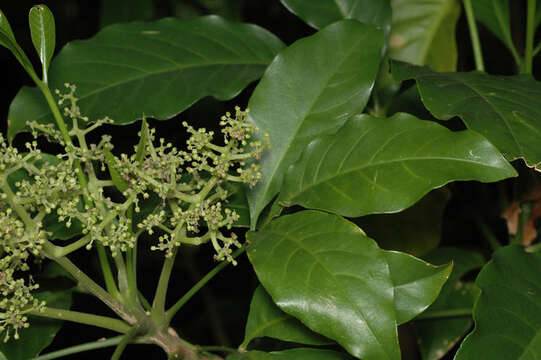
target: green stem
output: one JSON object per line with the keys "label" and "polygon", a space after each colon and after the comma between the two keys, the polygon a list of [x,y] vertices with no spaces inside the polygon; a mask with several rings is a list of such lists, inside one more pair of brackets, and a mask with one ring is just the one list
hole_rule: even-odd
{"label": "green stem", "polygon": [[92,350],[104,348],[114,346],[120,343],[124,336],[119,336],[104,340],[99,340],[87,343],[74,346],[42,355],[30,360],[51,360],[63,357],[70,355]]}
{"label": "green stem", "polygon": [[47,256],[56,262],[73,276],[79,283],[79,285],[87,290],[104,303],[116,313],[124,319],[129,321],[131,323],[135,323],[135,319],[132,315],[128,313],[124,307],[119,301],[97,284],[66,257],[57,257],[54,250],[55,246],[48,242],[44,244],[44,250]]}
{"label": "green stem", "polygon": [[41,317],[64,320],[98,327],[122,333],[127,333],[131,329],[129,325],[118,319],[86,313],[46,307],[43,311],[32,310],[28,314]]}
{"label": "green stem", "polygon": [[223,346],[197,346],[197,350],[208,352],[226,352],[233,353],[238,352],[238,349],[231,348]]}
{"label": "green stem", "polygon": [[485,71],[483,57],[476,24],[472,6],[471,4],[471,0],[463,0],[464,7],[466,14],[469,29],[473,50],[476,67],[476,70],[484,72]]}
{"label": "green stem", "polygon": [[111,360],[119,360],[123,352],[126,347],[135,337],[138,329],[136,327],[132,327],[122,338],[122,339],[115,350],[111,358]]}
{"label": "green stem", "polygon": [[535,57],[541,50],[541,42],[539,43],[538,43],[533,51],[533,57]]}
{"label": "green stem", "polygon": [[418,320],[428,320],[445,318],[462,317],[472,317],[472,309],[468,308],[460,308],[456,309],[433,311],[428,311],[419,315],[419,316],[414,319]]}
{"label": "green stem", "polygon": [[[209,281],[226,267],[230,263],[224,260],[208,273],[198,282],[181,298],[166,312],[166,324],[169,324],[174,316],[195,294]],[[234,252],[233,251],[232,258],[234,259],[246,251],[245,245],[241,247]]]}
{"label": "green stem", "polygon": [[86,245],[91,241],[91,237],[90,234],[88,234],[80,239],[66,246],[61,247],[61,251],[58,254],[58,256],[66,256],[71,253],[77,250]]}
{"label": "green stem", "polygon": [[115,279],[113,275],[111,267],[106,251],[105,247],[100,243],[96,243],[96,247],[104,279],[107,291],[111,294],[117,299],[120,299],[120,294],[116,285]]}
{"label": "green stem", "polygon": [[527,14],[526,35],[525,58],[525,63],[524,72],[531,75],[533,67],[533,47],[535,31],[535,20],[536,4],[536,0],[528,0],[527,5]]}
{"label": "green stem", "polygon": [[163,323],[163,321],[165,314],[165,305],[166,297],[169,281],[178,249],[176,246],[172,251],[171,256],[166,257],[163,265],[159,280],[154,299],[152,306],[151,316],[155,322],[159,324]]}

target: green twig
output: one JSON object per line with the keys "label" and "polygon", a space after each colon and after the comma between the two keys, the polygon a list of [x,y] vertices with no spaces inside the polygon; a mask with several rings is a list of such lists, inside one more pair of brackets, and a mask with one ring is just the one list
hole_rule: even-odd
{"label": "green twig", "polygon": [[485,71],[483,58],[482,51],[476,24],[472,6],[471,4],[471,0],[463,0],[463,3],[466,14],[469,29],[473,50],[476,67],[476,70],[484,72]]}
{"label": "green twig", "polygon": [[118,319],[86,313],[47,307],[43,311],[31,310],[28,314],[36,316],[63,320],[94,326],[122,333],[126,333],[130,330],[130,326],[124,322]]}
{"label": "green twig", "polygon": [[99,340],[66,348],[39,356],[30,360],[51,360],[63,357],[70,355],[92,350],[104,348],[114,346],[120,343],[124,336],[119,336],[104,340]]}
{"label": "green twig", "polygon": [[445,318],[462,317],[472,317],[472,309],[468,308],[460,308],[458,309],[440,310],[428,311],[419,315],[419,316],[414,319],[418,320],[428,320]]}
{"label": "green twig", "polygon": [[152,306],[151,316],[158,324],[163,323],[165,312],[165,307],[166,297],[169,281],[178,249],[176,246],[172,251],[171,255],[166,257],[163,265],[156,291]]}
{"label": "green twig", "polygon": [[[181,298],[166,312],[166,324],[169,324],[174,316],[200,289],[209,281],[226,267],[230,263],[224,260],[208,273],[198,282]],[[233,251],[232,258],[234,259],[246,251],[245,245],[241,247],[234,252]]]}
{"label": "green twig", "polygon": [[520,207],[520,212],[518,216],[518,221],[517,230],[516,234],[512,237],[512,243],[518,244],[522,244],[523,238],[523,233],[524,227],[529,220],[531,216],[533,205],[531,202],[523,202]]}
{"label": "green twig", "polygon": [[121,303],[109,293],[97,284],[66,257],[56,257],[54,254],[54,250],[55,246],[48,242],[46,242],[43,247],[46,255],[57,263],[71,274],[78,282],[81,287],[87,290],[104,303],[111,309],[120,316],[125,319],[129,319],[131,322],[135,322],[135,318],[129,314]]}
{"label": "green twig", "polygon": [[535,20],[536,4],[536,0],[528,0],[527,5],[527,14],[526,35],[525,58],[524,69],[525,74],[531,74],[533,67],[533,47],[535,31]]}
{"label": "green twig", "polygon": [[111,358],[111,360],[119,360],[123,352],[126,347],[135,337],[137,333],[137,327],[132,327],[122,338],[115,350]]}
{"label": "green twig", "polygon": [[117,299],[121,298],[112,272],[111,267],[105,247],[101,243],[96,242],[96,247],[98,254],[98,256],[107,291],[113,295]]}

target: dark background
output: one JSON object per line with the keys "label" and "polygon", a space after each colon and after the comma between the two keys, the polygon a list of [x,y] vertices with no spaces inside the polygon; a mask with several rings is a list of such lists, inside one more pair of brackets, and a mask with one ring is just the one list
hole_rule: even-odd
{"label": "dark background", "polygon": [[[236,267],[230,266],[213,280],[178,313],[172,325],[189,341],[202,345],[222,345],[237,347],[242,340],[251,295],[257,284],[257,280],[247,260],[244,256]],[[232,19],[255,23],[269,30],[289,44],[302,37],[312,34],[314,30],[290,13],[276,0],[155,0],[155,19],[170,16],[185,18],[212,13],[219,13]],[[502,238],[506,235],[505,225],[493,212],[497,190],[491,186],[468,183],[456,185],[470,202],[465,204],[453,198],[447,207],[441,243],[449,245],[463,245],[483,248],[484,243],[479,244],[480,233],[464,211],[465,206],[489,214],[491,225]],[[88,38],[99,32],[102,21],[99,1],[67,0],[43,1],[56,17],[57,41],[56,53],[70,40]],[[214,127],[219,115],[238,105],[245,106],[254,83],[234,100],[222,103],[212,99],[204,99],[177,117],[167,121],[151,121],[151,125],[157,127],[159,136],[178,141],[185,137],[179,120],[186,120],[199,126]],[[173,275],[168,298],[177,299],[208,271],[215,266],[209,246],[198,249],[182,248]],[[0,47],[1,88],[0,105],[0,131],[5,132],[9,105],[22,85],[32,85],[31,80],[7,50]],[[0,6],[10,22],[17,39],[38,70],[39,63],[31,43],[27,20],[29,8],[37,2],[25,0],[4,0]],[[488,73],[510,75],[515,72],[512,58],[506,48],[481,25],[480,34]],[[141,289],[147,298],[152,298],[163,259],[162,253],[148,251],[148,243],[142,240],[138,273]],[[64,347],[116,335],[111,332],[86,326],[66,323],[47,351],[53,351]],[[466,21],[463,14],[457,26],[457,41],[459,48],[459,71],[469,71],[475,69]],[[101,132],[111,132],[117,149],[129,149],[137,140],[135,135],[141,125],[137,123],[123,127],[108,126]],[[524,1],[512,1],[513,34],[518,49],[523,49],[524,28]],[[164,359],[163,351],[156,346],[136,345],[127,347],[123,359]],[[90,296],[74,294],[72,309],[114,316],[110,311]],[[94,279],[102,279],[94,251],[79,250],[73,257],[75,263],[90,271]],[[404,359],[418,359],[415,341],[407,325],[400,330]],[[108,359],[113,351],[109,348],[75,355],[71,359]],[[23,134],[17,136],[15,144],[22,144],[28,137]],[[274,345],[271,341],[262,340],[260,345],[272,349]],[[516,184],[507,183],[506,186],[511,197]],[[527,171],[519,164],[514,164],[522,171]]]}

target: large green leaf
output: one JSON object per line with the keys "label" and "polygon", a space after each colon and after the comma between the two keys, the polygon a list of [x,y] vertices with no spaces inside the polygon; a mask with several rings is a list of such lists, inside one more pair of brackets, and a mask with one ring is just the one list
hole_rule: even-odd
{"label": "large green leaf", "polygon": [[250,341],[258,337],[269,337],[291,342],[313,345],[323,345],[332,343],[332,341],[323,337],[307,328],[298,320],[279,309],[274,303],[263,287],[259,286],[253,295],[245,331],[245,336],[241,348],[246,348]]}
{"label": "large green leaf", "polygon": [[361,115],[350,118],[339,131],[332,135],[318,138],[308,145],[299,161],[289,167],[279,198],[289,205],[298,204],[310,208],[323,209],[351,217],[377,213],[397,212],[411,206],[430,190],[455,180],[476,180],[485,182],[496,181],[515,175],[515,171],[492,145],[480,135],[472,131],[453,132],[433,122],[419,120],[411,115],[399,113],[387,119],[376,118],[368,115]]}
{"label": "large green leaf", "polygon": [[[436,311],[454,311],[472,309],[475,300],[479,294],[479,290],[475,284],[461,280],[461,277],[470,271],[482,267],[484,263],[484,258],[480,253],[452,248],[439,248],[426,256],[426,260],[434,264],[443,264],[453,260],[454,268],[448,281],[443,287],[437,300],[429,308],[426,313],[429,314]],[[456,317],[454,318],[446,318],[426,319],[415,321],[414,325],[419,341],[419,349],[424,360],[436,360],[442,358],[470,329],[473,322],[472,317]]]}
{"label": "large green leaf", "polygon": [[151,20],[154,15],[154,0],[100,0],[100,21],[102,27],[108,25],[118,22],[123,22],[139,20]]}
{"label": "large green leaf", "polygon": [[249,102],[250,119],[261,129],[261,133],[269,133],[272,150],[264,153],[260,163],[262,178],[253,190],[248,194],[252,226],[256,223],[257,218],[264,207],[279,190],[288,165],[295,161],[301,151],[308,142],[319,135],[335,131],[352,115],[361,112],[366,105],[378,71],[384,34],[374,26],[351,20],[342,20],[327,27],[312,36],[299,40],[279,54],[268,68],[265,74],[255,90]]}
{"label": "large green leaf", "polygon": [[456,360],[511,359],[539,359],[541,352],[541,276],[541,252],[533,253],[525,253],[521,247],[515,246],[509,246],[496,251],[493,255],[493,259],[484,267],[476,280],[476,284],[481,288],[481,293],[475,305],[473,315],[475,323],[475,329],[463,342],[455,358]]}
{"label": "large green leaf", "polygon": [[389,43],[390,56],[395,59],[421,65],[428,65],[439,71],[455,71],[457,62],[457,50],[455,36],[455,27],[460,14],[460,2],[456,0],[391,0],[392,10],[392,28]]}
{"label": "large green leaf", "polygon": [[321,0],[317,1],[295,0],[281,0],[282,4],[290,11],[298,16],[304,21],[316,29],[322,28],[336,21],[344,19],[354,19],[362,22],[374,24],[382,27],[387,34],[390,30],[391,16],[391,8],[389,0],[381,0],[377,1],[369,0]]}
{"label": "large green leaf", "polygon": [[44,81],[47,82],[48,77],[47,75],[50,62],[53,56],[56,42],[55,23],[54,16],[47,6],[43,5],[37,5],[31,8],[29,15],[29,22],[32,41],[42,64],[42,73]]}
{"label": "large green leaf", "polygon": [[484,24],[496,37],[502,41],[515,56],[518,56],[512,38],[510,17],[509,0],[473,0],[472,5],[475,19]]}
{"label": "large green leaf", "polygon": [[441,188],[432,191],[418,202],[409,208],[399,213],[370,215],[352,220],[365,231],[368,236],[376,240],[379,246],[385,249],[389,249],[407,252],[415,256],[421,256],[436,248],[440,242],[443,216],[451,193],[445,188]]}
{"label": "large green leaf", "polygon": [[351,359],[348,355],[334,351],[305,348],[298,348],[282,351],[270,352],[270,353],[259,351],[252,351],[233,354],[227,357],[226,360],[346,360]]}
{"label": "large green leaf", "polygon": [[[179,113],[201,98],[211,95],[220,99],[228,99],[234,97],[250,82],[260,77],[267,65],[283,46],[280,40],[266,30],[254,25],[229,22],[217,16],[208,16],[185,21],[170,18],[151,23],[138,22],[112,25],[104,29],[91,39],[69,43],[52,62],[49,74],[51,89],[62,88],[65,82],[76,84],[80,107],[83,113],[92,120],[108,116],[118,124],[125,124],[142,118],[143,114],[159,119],[167,119]],[[25,87],[21,90],[12,103],[8,117],[11,125],[8,132],[10,138],[25,127],[26,121],[34,120],[46,123],[54,123],[48,107],[37,89]]]}
{"label": "large green leaf", "polygon": [[425,67],[420,67],[398,62],[393,62],[393,74],[398,80],[415,79],[424,104],[438,119],[446,120],[459,115],[469,128],[482,134],[502,152],[509,161],[523,158],[528,166],[541,170],[541,147],[538,142],[541,137],[541,83],[526,75],[518,76],[494,76],[479,72],[459,73],[436,73]]}
{"label": "large green leaf", "polygon": [[394,305],[394,291],[389,268],[385,255],[372,240],[366,237],[362,231],[353,224],[338,216],[314,211],[304,211],[280,217],[259,231],[249,233],[250,245],[248,255],[260,281],[278,306],[287,313],[299,319],[311,329],[337,342],[353,355],[366,360],[400,359]]}
{"label": "large green leaf", "polygon": [[438,296],[442,287],[447,280],[453,267],[451,263],[439,266],[434,266],[427,263],[408,254],[394,251],[384,251],[385,257],[388,264],[394,289],[394,302],[396,313],[396,319],[398,324],[402,324],[407,322],[422,312],[432,304]]}
{"label": "large green leaf", "polygon": [[[35,357],[44,349],[51,344],[56,334],[60,329],[63,321],[34,317],[29,318],[30,326],[20,331],[20,340],[12,340],[7,343],[0,342],[0,354],[4,354],[7,359],[12,360],[27,360]],[[71,291],[52,292],[45,292],[37,293],[36,297],[41,300],[45,300],[49,306],[56,308],[68,309],[71,305]]]}

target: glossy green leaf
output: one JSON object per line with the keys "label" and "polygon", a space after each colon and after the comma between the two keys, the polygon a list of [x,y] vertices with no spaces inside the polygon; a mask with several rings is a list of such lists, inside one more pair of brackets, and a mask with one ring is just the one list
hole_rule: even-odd
{"label": "glossy green leaf", "polygon": [[299,154],[308,142],[321,134],[334,132],[338,128],[352,115],[362,111],[367,102],[379,68],[383,37],[383,33],[372,25],[362,24],[352,20],[343,20],[328,26],[314,35],[297,41],[279,54],[268,68],[249,101],[250,119],[258,126],[262,133],[269,133],[272,150],[264,153],[260,162],[262,178],[248,196],[250,205],[251,221],[254,226],[261,211],[280,189],[284,174],[288,166],[298,158]]}
{"label": "glossy green leaf", "polygon": [[393,61],[393,74],[398,80],[415,79],[424,104],[436,117],[442,120],[448,120],[455,116],[461,117],[468,127],[482,134],[501,151],[508,160],[523,158],[528,166],[541,170],[541,147],[538,142],[541,137],[541,83],[526,75],[518,76],[494,76],[479,72],[459,73],[436,73],[427,68]]}
{"label": "glossy green leaf", "polygon": [[358,227],[338,216],[315,211],[303,211],[277,218],[260,231],[249,233],[248,237],[251,242],[248,255],[260,281],[277,305],[285,312],[297,318],[314,331],[336,341],[353,355],[366,360],[400,359],[394,307],[393,286],[385,256],[373,240],[367,238]]}
{"label": "glossy green leaf", "polygon": [[433,122],[420,120],[408,114],[396,114],[390,118],[383,119],[365,115],[360,115],[350,118],[339,131],[332,135],[318,138],[308,145],[299,161],[289,167],[279,198],[288,205],[299,204],[305,207],[325,210],[352,217],[370,214],[396,212],[411,206],[430,190],[456,180],[476,180],[486,182],[496,181],[516,175],[514,169],[488,141],[473,131],[453,132]]}
{"label": "glossy green leaf", "polygon": [[24,52],[18,44],[13,33],[10,25],[4,13],[0,9],[0,45],[10,50],[15,57],[24,68],[28,72],[35,75],[33,67],[30,61]]}
{"label": "glossy green leaf", "polygon": [[[461,280],[462,276],[475,269],[481,268],[484,264],[484,259],[482,255],[472,251],[442,247],[434,251],[424,258],[432,264],[442,264],[453,261],[454,267],[448,282],[444,285],[438,298],[428,309],[426,313],[437,311],[447,311],[471,309],[480,291],[475,284]],[[415,321],[414,326],[418,339],[420,352],[424,360],[436,360],[441,358],[470,330],[473,323],[472,317],[463,317],[428,319]]]}
{"label": "glossy green leaf", "polygon": [[304,21],[313,27],[319,29],[339,20],[346,19],[354,19],[360,22],[369,23],[382,27],[387,34],[390,30],[391,16],[391,8],[389,0],[381,0],[377,1],[369,0],[322,0],[316,1],[294,0],[281,0],[282,4],[291,12],[297,15]]}
{"label": "glossy green leaf", "polygon": [[289,350],[270,352],[270,353],[259,351],[251,351],[229,355],[225,360],[345,360],[352,359],[348,355],[334,351],[306,348],[298,348]]}
{"label": "glossy green leaf", "polygon": [[32,41],[42,64],[43,81],[47,83],[49,65],[54,53],[55,45],[56,41],[55,24],[54,16],[47,6],[40,4],[32,7],[29,14],[29,22]]}
{"label": "glossy green leaf", "polygon": [[475,305],[473,315],[475,323],[475,329],[464,341],[455,357],[456,360],[481,359],[537,359],[541,353],[541,276],[541,252],[531,253],[524,252],[522,248],[517,246],[508,246],[495,252],[491,261],[485,265],[476,280],[476,284],[481,288],[481,293]]}
{"label": "glossy green leaf", "polygon": [[331,343],[332,341],[323,337],[304,326],[300,321],[284,312],[277,307],[262,286],[258,286],[252,298],[251,304],[245,331],[245,336],[241,348],[246,348],[250,341],[259,337],[269,337],[285,341],[293,342],[312,345],[323,345]]}
{"label": "glossy green leaf", "polygon": [[124,22],[140,20],[151,20],[154,15],[154,0],[100,0],[100,21],[102,27],[108,25],[119,22]]}
{"label": "glossy green leaf", "polygon": [[440,241],[444,211],[450,196],[450,192],[445,188],[440,188],[432,191],[411,207],[398,213],[370,215],[352,220],[366,232],[368,236],[376,240],[379,246],[385,249],[390,249],[400,251],[404,251],[415,256],[421,256],[426,254],[437,247]]}
{"label": "glossy green leaf", "polygon": [[389,41],[389,53],[392,58],[420,65],[427,65],[439,71],[455,71],[457,62],[457,51],[455,35],[456,24],[460,14],[460,2],[456,0],[391,0],[393,14],[391,35]]}
{"label": "glossy green leaf", "polygon": [[452,263],[439,266],[435,266],[427,263],[408,254],[394,251],[385,251],[384,253],[388,264],[394,289],[394,302],[396,313],[396,319],[398,324],[406,323],[422,312],[432,304],[438,296],[442,287],[448,279],[453,267]]}
{"label": "glossy green leaf", "polygon": [[510,17],[509,0],[475,0],[471,1],[475,19],[479,21],[489,29],[497,38],[501,40],[514,55],[518,57],[512,38]]}
{"label": "glossy green leaf", "polygon": [[[51,89],[63,89],[65,81],[76,85],[81,111],[92,120],[109,116],[118,124],[129,123],[141,118],[143,114],[159,119],[167,119],[184,110],[203,97],[212,96],[221,99],[233,98],[248,84],[261,76],[267,65],[284,45],[275,36],[258,26],[231,22],[215,16],[207,16],[186,21],[170,18],[151,23],[128,23],[109,26],[89,40],[71,42],[53,59],[49,73]],[[17,95],[10,107],[8,136],[11,138],[25,127],[26,121],[34,120],[44,123],[55,123],[38,89],[25,87]]]}
{"label": "glossy green leaf", "polygon": [[[35,317],[29,318],[30,327],[20,330],[20,340],[11,340],[6,343],[0,342],[0,353],[3,353],[8,360],[27,360],[35,357],[44,349],[51,344],[56,334],[60,329],[62,325],[62,321]],[[35,294],[38,299],[45,300],[50,307],[65,309],[69,309],[71,305],[71,291],[62,291],[58,292],[43,292]]]}

